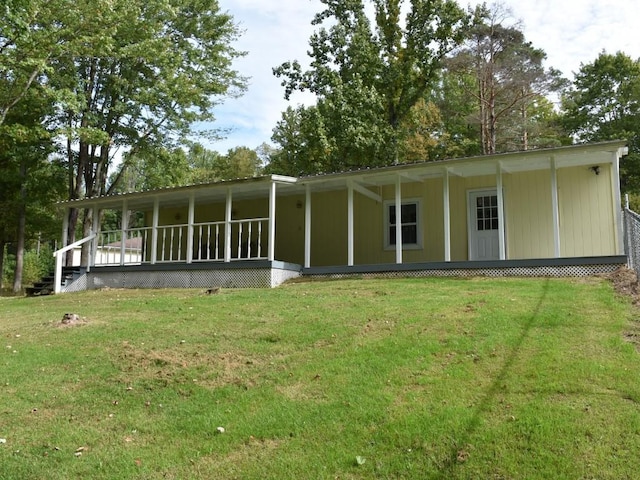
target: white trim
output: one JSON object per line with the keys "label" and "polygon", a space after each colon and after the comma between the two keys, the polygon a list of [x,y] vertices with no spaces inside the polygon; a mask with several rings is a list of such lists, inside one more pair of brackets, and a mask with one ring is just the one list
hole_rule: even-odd
{"label": "white trim", "polygon": [[125,265],[126,246],[127,237],[128,223],[128,203],[125,198],[123,201],[121,216],[121,234],[120,257],[120,265],[123,266]]}
{"label": "white trim", "polygon": [[443,206],[444,228],[444,260],[447,262],[451,261],[451,234],[450,211],[450,187],[449,170],[445,168],[443,179]]}
{"label": "white trim", "polygon": [[231,230],[232,210],[232,205],[233,199],[232,192],[232,188],[228,187],[227,191],[225,207],[225,232],[224,255],[224,262],[231,262],[231,244],[232,234]]}
{"label": "white trim", "polygon": [[310,268],[311,260],[311,191],[310,186],[308,183],[305,187],[305,255],[304,264],[305,268]]}
{"label": "white trim", "polygon": [[559,202],[557,178],[557,169],[555,157],[551,155],[550,160],[551,190],[552,211],[554,254],[554,258],[560,258],[561,254],[560,224],[559,207]]}
{"label": "white trim", "polygon": [[371,191],[358,183],[354,181],[352,181],[352,188],[359,193],[379,203],[382,202],[382,197],[379,195]]}
{"label": "white trim", "polygon": [[[402,239],[401,216],[402,195],[401,190],[401,176],[397,174],[396,178],[395,189],[395,206],[396,220],[400,222],[400,228],[396,228],[396,243],[395,247],[396,255],[396,263],[401,264],[403,263],[403,243]],[[389,221],[385,221],[385,229],[388,233],[387,225]],[[385,242],[385,245],[389,242]]]}
{"label": "white trim", "polygon": [[347,249],[347,262],[348,266],[354,266],[354,192],[353,181],[349,180],[347,183],[348,196],[347,207],[348,211],[347,220],[347,230],[348,234],[347,239],[348,244]]}
{"label": "white trim", "polygon": [[619,254],[624,254],[624,240],[621,197],[621,193],[619,179],[619,158],[628,151],[628,149],[622,148],[613,153],[611,172],[612,194],[613,194],[614,234],[617,252]]}
{"label": "white trim", "polygon": [[500,162],[498,162],[496,168],[496,176],[498,212],[498,224],[499,246],[499,260],[506,260],[505,224],[504,205],[504,192],[502,172],[502,167]]}
{"label": "white trim", "polygon": [[186,263],[188,264],[192,263],[193,259],[193,250],[194,228],[194,222],[195,198],[195,194],[192,192],[189,196],[188,214],[187,227],[187,234],[186,257]]}
{"label": "white trim", "polygon": [[[401,206],[413,204],[416,204],[416,237],[417,243],[409,244],[403,244],[401,250],[419,250],[423,248],[423,222],[422,199],[423,198],[416,197],[412,198],[403,199],[400,204]],[[391,244],[389,234],[390,226],[389,211],[389,207],[398,205],[395,200],[385,200],[383,203],[384,250],[389,251],[396,250],[397,244]],[[401,211],[398,215],[398,208],[396,207],[396,219],[401,219]],[[398,229],[396,224],[396,235]]]}
{"label": "white trim", "polygon": [[267,257],[269,261],[274,261],[275,253],[275,242],[276,234],[275,236],[276,222],[276,183],[277,182],[273,181],[270,186],[269,193],[269,214],[268,251],[268,257]]}
{"label": "white trim", "polygon": [[150,262],[152,264],[156,264],[157,260],[158,231],[159,219],[159,197],[155,197],[154,200],[153,210],[152,225],[151,253]]}

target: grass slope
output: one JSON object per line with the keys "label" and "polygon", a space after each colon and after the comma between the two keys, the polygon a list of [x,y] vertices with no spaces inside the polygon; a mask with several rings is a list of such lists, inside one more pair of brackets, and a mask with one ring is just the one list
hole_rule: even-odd
{"label": "grass slope", "polygon": [[[472,479],[612,479],[635,478],[640,470],[640,354],[623,338],[632,323],[632,306],[616,297],[609,283],[598,280],[512,279],[402,279],[296,283],[272,290],[224,290],[213,296],[194,290],[98,291],[38,298],[0,299],[0,440],[0,479],[134,478],[155,479],[336,479]],[[59,322],[66,311],[86,317],[86,323],[62,328]]]}

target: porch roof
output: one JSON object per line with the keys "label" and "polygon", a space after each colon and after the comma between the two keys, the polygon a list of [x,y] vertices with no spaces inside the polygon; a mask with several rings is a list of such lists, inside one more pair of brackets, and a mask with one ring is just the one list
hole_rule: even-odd
{"label": "porch roof", "polygon": [[470,177],[496,174],[498,167],[505,173],[510,173],[550,169],[553,158],[556,169],[579,166],[587,167],[612,163],[626,153],[626,140],[615,140],[606,142],[469,157],[428,162],[405,164],[299,177],[272,175],[137,192],[131,192],[106,196],[61,202],[65,207],[119,209],[125,200],[129,209],[145,210],[153,207],[156,198],[160,199],[164,207],[188,205],[191,195],[200,203],[224,201],[230,188],[234,199],[266,198],[273,182],[284,187],[277,190],[279,195],[303,193],[308,185],[312,191],[323,191],[343,188],[350,180],[364,187],[372,187],[393,184],[399,176],[402,182],[414,182],[432,178],[441,178],[447,173],[451,176]]}

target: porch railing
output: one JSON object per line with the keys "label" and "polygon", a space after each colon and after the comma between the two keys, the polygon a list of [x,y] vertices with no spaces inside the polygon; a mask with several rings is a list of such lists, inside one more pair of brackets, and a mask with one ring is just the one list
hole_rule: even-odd
{"label": "porch railing", "polygon": [[[100,232],[96,255],[95,265],[129,265],[147,263],[166,263],[219,261],[251,259],[267,259],[266,248],[268,225],[268,218],[254,218],[252,219],[232,220],[229,225],[231,232],[226,232],[227,225],[225,221],[196,223],[191,226],[187,224],[157,226],[155,237],[153,227],[129,228],[124,233],[120,230],[104,231]],[[193,228],[191,249],[189,246],[190,228]]]}

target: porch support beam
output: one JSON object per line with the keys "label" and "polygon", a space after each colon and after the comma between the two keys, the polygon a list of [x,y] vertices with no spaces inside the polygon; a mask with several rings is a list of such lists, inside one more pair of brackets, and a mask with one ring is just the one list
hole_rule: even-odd
{"label": "porch support beam", "polygon": [[558,259],[561,255],[560,229],[559,220],[559,206],[558,197],[557,174],[557,170],[555,158],[553,155],[550,159],[551,187],[552,214],[554,247],[554,257]]}
{"label": "porch support beam", "polygon": [[382,197],[354,181],[353,183],[352,181],[352,188],[359,193],[379,203],[383,202],[382,201]]}
{"label": "porch support beam", "polygon": [[613,198],[612,204],[615,225],[614,226],[614,236],[617,254],[624,254],[624,244],[623,223],[622,214],[621,195],[619,179],[619,159],[624,153],[624,149],[616,150],[612,155],[612,164],[611,179]]}
{"label": "porch support beam", "polygon": [[152,224],[151,243],[150,262],[152,265],[156,263],[157,257],[158,236],[159,214],[159,198],[155,196],[154,200],[153,211]]}
{"label": "porch support beam", "polygon": [[304,264],[305,268],[310,268],[311,264],[311,191],[310,186],[308,183],[305,187],[306,190],[305,195],[305,251]]}
{"label": "porch support beam", "polygon": [[347,250],[348,255],[347,262],[348,266],[354,266],[354,182],[348,179],[347,184],[348,199],[347,203],[348,211],[347,220],[348,224],[347,229],[348,234],[347,243],[348,243]]}
{"label": "porch support beam", "polygon": [[225,231],[224,254],[224,262],[230,262],[231,258],[231,244],[232,238],[231,231],[232,209],[232,191],[231,187],[228,187],[227,191],[225,209]]}
{"label": "porch support beam", "polygon": [[273,262],[275,258],[276,220],[276,182],[272,181],[270,186],[269,193],[269,229],[268,236],[269,234],[268,249],[268,260]]}
{"label": "porch support beam", "polygon": [[401,210],[402,204],[401,181],[402,177],[398,174],[396,178],[395,189],[395,220],[396,233],[395,237],[396,243],[396,264],[403,264],[402,235],[402,225]]}
{"label": "porch support beam", "polygon": [[498,232],[499,236],[499,260],[506,260],[505,224],[504,221],[504,198],[503,187],[502,166],[500,162],[498,162],[496,168],[498,211],[498,224],[499,228]]}
{"label": "porch support beam", "polygon": [[194,228],[195,194],[192,192],[189,197],[188,214],[187,235],[186,256],[186,260],[187,264],[192,263],[193,259],[193,250]]}
{"label": "porch support beam", "polygon": [[61,246],[60,248],[67,246],[68,241],[68,237],[69,217],[70,209],[65,207],[63,215],[62,233],[61,242]]}
{"label": "porch support beam", "polygon": [[90,247],[88,263],[88,272],[90,268],[95,266],[96,255],[98,247],[99,241],[99,237],[98,233],[100,228],[100,212],[99,207],[95,206],[92,212],[92,229],[91,233],[96,235],[90,244]]}
{"label": "porch support beam", "polygon": [[449,169],[445,169],[443,179],[443,206],[444,228],[444,258],[445,262],[451,262],[451,236],[450,213],[450,192]]}
{"label": "porch support beam", "polygon": [[121,230],[120,261],[120,265],[123,266],[125,265],[126,246],[127,237],[128,223],[128,202],[124,198],[122,207]]}

